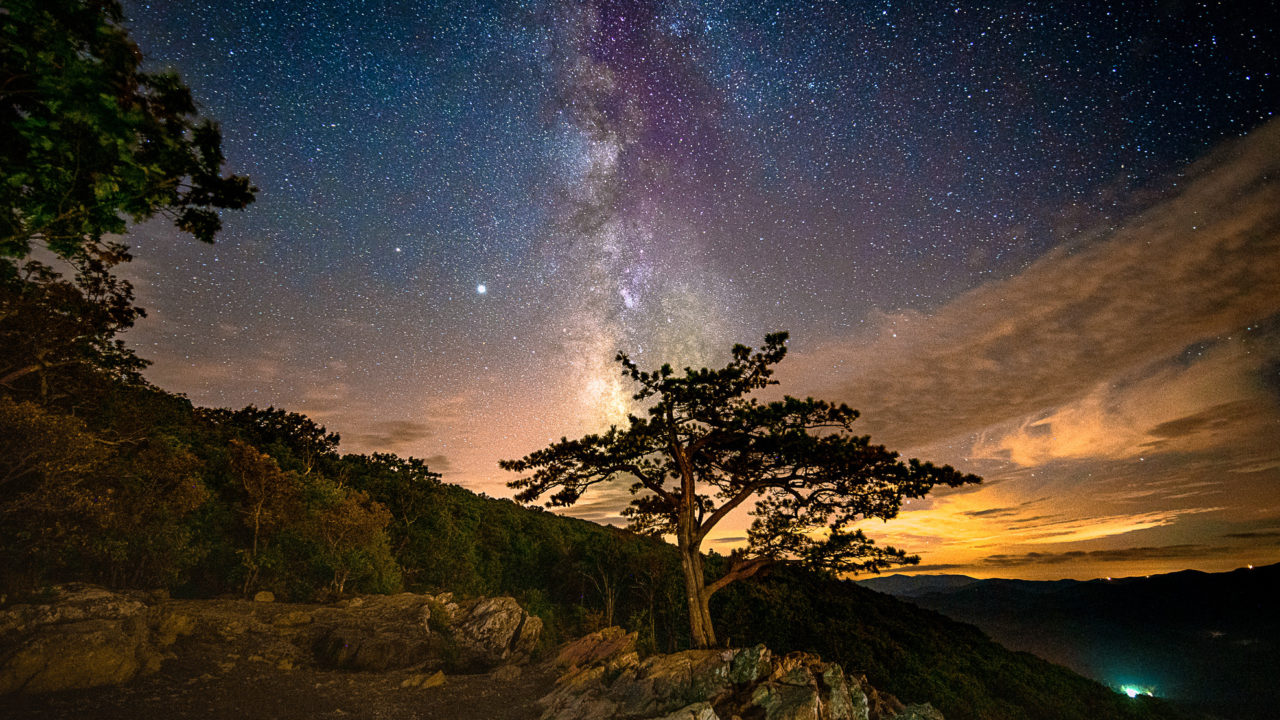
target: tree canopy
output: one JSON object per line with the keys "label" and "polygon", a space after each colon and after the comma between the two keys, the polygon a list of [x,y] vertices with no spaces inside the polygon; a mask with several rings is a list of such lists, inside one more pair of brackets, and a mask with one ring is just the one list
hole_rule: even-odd
{"label": "tree canopy", "polygon": [[[667,364],[654,371],[642,371],[625,353],[618,354],[623,374],[639,384],[634,399],[647,404],[645,416],[630,415],[626,426],[572,440],[564,439],[521,459],[500,462],[503,469],[530,474],[510,482],[521,502],[532,502],[546,494],[549,506],[572,506],[590,487],[620,479],[630,480],[633,499],[624,512],[635,531],[675,536],[681,554],[694,644],[707,647],[716,643],[708,606],[709,597],[730,583],[750,577],[776,563],[788,561],[837,572],[877,571],[889,565],[919,561],[898,548],[877,545],[855,525],[868,518],[887,520],[897,516],[904,499],[924,497],[935,485],[957,486],[981,481],[977,476],[913,459],[903,462],[896,453],[852,432],[858,413],[846,405],[791,397],[764,404],[750,394],[772,384],[773,367],[786,355],[787,333],[773,333],[759,351],[736,344],[729,365],[718,369],[686,369],[679,375]],[[701,545],[712,529],[736,509],[749,502],[753,518],[745,547],[733,552],[728,570],[709,582],[703,571]]]}
{"label": "tree canopy", "polygon": [[123,27],[121,5],[113,0],[14,0],[6,2],[0,39],[0,257],[22,258],[37,240],[58,256],[73,260],[108,233],[123,233],[129,220],[139,222],[161,214],[201,241],[211,242],[222,225],[216,209],[240,209],[252,202],[255,190],[246,176],[222,175],[221,133],[217,123],[199,116],[191,93],[175,73],[142,71],[142,55]]}
{"label": "tree canopy", "polygon": [[[76,394],[88,373],[138,382],[144,363],[116,337],[144,314],[135,304],[131,284],[113,274],[113,267],[132,259],[120,237],[129,224],[162,215],[201,241],[211,242],[221,227],[218,210],[245,208],[256,193],[247,177],[224,173],[219,125],[199,115],[190,91],[174,73],[143,71],[141,53],[122,26],[121,5],[114,0],[10,0],[0,10],[0,232],[0,387],[47,401]],[[53,256],[71,267],[69,278],[49,264]],[[80,371],[59,373],[60,388],[50,381],[52,369]]]}

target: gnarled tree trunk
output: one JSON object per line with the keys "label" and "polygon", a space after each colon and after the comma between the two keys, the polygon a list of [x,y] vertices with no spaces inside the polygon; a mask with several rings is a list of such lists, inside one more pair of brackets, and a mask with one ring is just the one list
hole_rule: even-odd
{"label": "gnarled tree trunk", "polygon": [[693,523],[682,518],[678,530],[678,544],[680,555],[690,622],[691,642],[694,647],[702,649],[714,647],[716,643],[713,625],[710,616],[708,603],[710,595],[707,591],[699,544],[693,541]]}

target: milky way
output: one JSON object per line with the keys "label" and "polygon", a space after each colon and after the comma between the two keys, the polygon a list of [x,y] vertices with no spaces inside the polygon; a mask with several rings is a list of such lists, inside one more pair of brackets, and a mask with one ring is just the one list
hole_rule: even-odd
{"label": "milky way", "polygon": [[[612,358],[621,349],[645,365],[722,363],[730,345],[786,328],[793,338],[782,390],[841,399],[863,410],[867,432],[897,448],[985,474],[987,486],[921,503],[876,533],[924,552],[926,563],[980,574],[1091,575],[1188,567],[1221,568],[1280,555],[1280,343],[1275,200],[1279,25],[1269,4],[1076,4],[1048,11],[1018,4],[621,2],[422,3],[338,2],[126,2],[131,30],[153,65],[174,65],[224,131],[229,166],[252,176],[262,193],[250,211],[229,217],[217,246],[198,246],[155,224],[135,229],[132,277],[151,316],[129,335],[157,383],[209,406],[275,405],[305,412],[341,433],[347,451],[385,450],[424,457],[448,479],[494,495],[508,494],[495,462],[620,420],[632,406]],[[574,512],[605,521],[616,519],[617,497],[607,494]]]}

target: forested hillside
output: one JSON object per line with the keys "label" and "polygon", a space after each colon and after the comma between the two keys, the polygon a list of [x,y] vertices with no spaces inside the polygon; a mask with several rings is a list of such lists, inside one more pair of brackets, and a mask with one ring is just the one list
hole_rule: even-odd
{"label": "forested hillside", "polygon": [[[669,651],[688,647],[688,628],[674,548],[657,540],[475,494],[444,482],[420,460],[339,453],[339,438],[300,414],[274,409],[208,410],[146,384],[133,375],[112,377],[82,365],[46,375],[0,395],[3,487],[0,557],[5,593],[14,598],[56,582],[81,579],[116,587],[166,588],[175,595],[197,597],[271,590],[283,599],[327,599],[340,593],[443,589],[465,594],[512,594],[543,618],[552,641],[614,623],[637,631],[645,650]],[[932,701],[949,718],[1085,718],[1169,716],[1163,705],[1130,699],[1027,654],[1009,652],[969,627],[838,579],[793,569],[728,589],[713,600],[712,612],[727,641],[737,645],[765,642],[779,651],[802,649],[823,654],[904,699]],[[721,571],[719,558],[711,557],[709,572]]]}
{"label": "forested hillside", "polygon": [[1224,574],[1187,571],[1152,576],[1083,581],[971,580],[958,588],[936,578],[923,577],[897,583],[911,603],[977,626],[1008,647],[1029,651],[1100,681],[1151,689],[1162,697],[1228,718],[1269,718],[1280,699],[1280,691],[1274,683],[1275,668],[1280,667],[1280,625],[1273,608],[1280,586],[1280,565],[1244,567]]}

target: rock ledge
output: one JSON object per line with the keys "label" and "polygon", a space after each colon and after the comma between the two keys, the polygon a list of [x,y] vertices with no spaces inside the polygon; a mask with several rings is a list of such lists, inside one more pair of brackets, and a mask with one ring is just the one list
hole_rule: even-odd
{"label": "rock ledge", "polygon": [[734,718],[760,718],[774,720],[943,720],[942,715],[928,704],[904,706],[891,696],[877,692],[861,678],[849,680],[838,664],[826,663],[813,654],[795,653],[775,657],[766,646],[725,650],[694,650],[640,659],[635,650],[636,636],[618,628],[608,628],[565,645],[553,661],[563,670],[553,690],[539,701],[543,720],[730,720]]}
{"label": "rock ledge", "polygon": [[0,694],[38,693],[121,684],[158,669],[180,639],[225,645],[229,652],[267,662],[285,670],[305,665],[344,670],[379,671],[413,668],[429,674],[441,669],[451,672],[479,672],[529,659],[538,647],[543,624],[510,597],[480,598],[457,602],[448,593],[436,596],[412,594],[354,597],[329,606],[243,600],[177,600],[141,593],[118,593],[87,584],[57,586],[45,598],[0,608]]}

